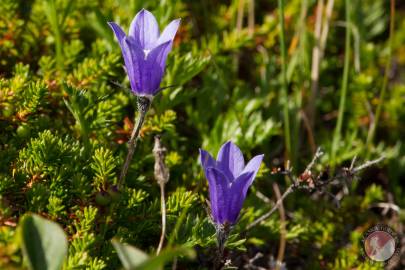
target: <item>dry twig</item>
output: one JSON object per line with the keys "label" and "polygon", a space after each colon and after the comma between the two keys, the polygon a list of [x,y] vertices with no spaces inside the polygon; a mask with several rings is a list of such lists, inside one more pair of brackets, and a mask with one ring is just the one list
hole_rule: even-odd
{"label": "dry twig", "polygon": [[155,144],[153,150],[154,158],[155,156],[154,175],[156,180],[160,186],[161,194],[161,204],[162,226],[162,230],[160,239],[159,244],[157,250],[157,254],[159,254],[163,246],[166,230],[166,216],[165,193],[165,185],[168,181],[170,176],[169,171],[164,161],[166,149],[162,145],[159,136],[155,136]]}
{"label": "dry twig", "polygon": [[302,174],[297,177],[293,176],[292,169],[288,167],[283,171],[277,171],[277,173],[285,175],[290,179],[292,183],[277,200],[273,207],[266,213],[248,225],[244,231],[245,232],[258,225],[268,218],[282,205],[285,198],[296,190],[303,190],[324,192],[332,197],[336,200],[335,196],[324,188],[328,186],[338,185],[342,184],[342,181],[352,180],[355,176],[359,172],[382,161],[384,158],[383,156],[377,159],[366,162],[356,167],[354,165],[356,161],[356,156],[352,159],[350,167],[344,168],[338,173],[336,175],[326,179],[322,179],[324,176],[324,171],[316,175],[312,172],[316,162],[323,154],[320,148],[318,148],[313,158]]}

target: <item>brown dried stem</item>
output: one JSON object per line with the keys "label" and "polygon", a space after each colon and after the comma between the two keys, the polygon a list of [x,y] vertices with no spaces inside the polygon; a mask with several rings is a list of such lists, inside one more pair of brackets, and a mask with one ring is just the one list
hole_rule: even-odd
{"label": "brown dried stem", "polygon": [[[356,167],[354,165],[356,157],[353,158],[349,168],[343,168],[340,173],[336,174],[336,175],[324,180],[321,179],[323,174],[322,172],[317,175],[312,174],[312,170],[316,162],[323,154],[319,147],[313,158],[304,171],[299,177],[293,177],[291,169],[287,168],[286,170],[278,172],[279,173],[285,175],[290,179],[292,183],[278,199],[272,208],[266,213],[251,223],[245,228],[244,232],[246,232],[270,217],[283,203],[284,199],[290,194],[299,189],[302,190],[325,192],[325,188],[328,186],[343,184],[341,182],[353,179],[357,173],[382,161],[385,157],[381,157],[377,159],[366,162]],[[334,195],[326,191],[327,194],[334,196]]]}

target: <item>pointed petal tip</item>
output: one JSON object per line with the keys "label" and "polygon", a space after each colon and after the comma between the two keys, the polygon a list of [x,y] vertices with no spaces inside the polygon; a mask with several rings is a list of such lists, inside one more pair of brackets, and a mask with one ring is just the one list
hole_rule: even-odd
{"label": "pointed petal tip", "polygon": [[125,32],[122,29],[117,23],[113,22],[109,21],[111,22],[107,22],[107,23],[114,33],[118,41],[121,43],[121,42],[126,36]]}
{"label": "pointed petal tip", "polygon": [[112,28],[116,27],[120,27],[118,24],[112,21],[108,21],[107,24]]}
{"label": "pointed petal tip", "polygon": [[207,151],[201,148],[199,148],[199,154],[202,155],[205,153],[207,153]]}
{"label": "pointed petal tip", "polygon": [[259,154],[261,155],[257,155],[250,160],[243,171],[244,172],[254,172],[256,176],[256,174],[259,170],[264,156],[264,154]]}
{"label": "pointed petal tip", "polygon": [[175,37],[177,32],[180,25],[180,19],[176,19],[172,21],[166,26],[156,42],[155,46],[157,46],[160,44],[162,44],[168,41],[173,41]]}
{"label": "pointed petal tip", "polygon": [[219,151],[224,148],[228,146],[229,145],[233,146],[231,145],[234,143],[230,140],[227,141],[221,145],[220,150]]}
{"label": "pointed petal tip", "polygon": [[147,10],[143,8],[136,14],[132,21],[130,26],[128,35],[132,37],[137,40],[143,49],[148,49],[148,50],[152,49],[152,45],[155,43],[159,36],[159,28],[158,23],[155,16]]}
{"label": "pointed petal tip", "polygon": [[136,15],[137,17],[138,13],[140,15],[148,14],[146,15],[152,15],[155,19],[155,17],[152,12],[151,12],[148,10],[144,8],[142,8]]}
{"label": "pointed petal tip", "polygon": [[172,20],[171,23],[177,23],[179,25],[181,23],[182,19],[180,18],[179,18]]}
{"label": "pointed petal tip", "polygon": [[263,154],[261,154],[254,156],[259,158],[259,156],[262,160],[263,159],[265,155]]}
{"label": "pointed petal tip", "polygon": [[165,47],[172,43],[174,41],[170,40],[168,41],[167,41],[163,43],[160,45],[158,46],[162,46]]}
{"label": "pointed petal tip", "polygon": [[261,154],[256,156],[259,160],[260,157],[260,165],[262,163],[265,155],[264,154]]}
{"label": "pointed petal tip", "polygon": [[226,141],[223,145],[223,146],[228,145],[234,146],[240,150],[240,148],[231,140]]}
{"label": "pointed petal tip", "polygon": [[234,151],[235,150],[241,153],[242,155],[243,157],[243,155],[240,148],[231,140],[229,140],[225,142],[220,148],[219,152],[221,152],[221,150],[226,149],[228,147],[234,147]]}
{"label": "pointed petal tip", "polygon": [[201,148],[199,148],[199,157],[202,164],[202,157],[204,154],[204,150]]}
{"label": "pointed petal tip", "polygon": [[200,157],[199,155],[201,165],[206,169],[211,167],[215,167],[215,164],[216,162],[212,157],[209,152],[203,149],[199,148]]}

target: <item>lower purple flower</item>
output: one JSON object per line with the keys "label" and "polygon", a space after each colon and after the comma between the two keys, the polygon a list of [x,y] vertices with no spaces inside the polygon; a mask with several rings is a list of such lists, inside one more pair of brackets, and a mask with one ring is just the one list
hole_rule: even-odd
{"label": "lower purple flower", "polygon": [[251,159],[245,167],[243,155],[239,148],[230,141],[222,145],[216,160],[205,150],[200,149],[200,159],[207,179],[209,184],[209,192],[211,208],[211,214],[213,219],[216,224],[235,224],[243,205],[248,189],[253,182],[261,164],[264,155],[258,155]]}

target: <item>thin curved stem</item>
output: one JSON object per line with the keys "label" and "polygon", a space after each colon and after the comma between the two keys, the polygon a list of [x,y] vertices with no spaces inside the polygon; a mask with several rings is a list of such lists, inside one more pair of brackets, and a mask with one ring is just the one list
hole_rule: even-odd
{"label": "thin curved stem", "polygon": [[286,197],[294,191],[294,184],[291,184],[283,194],[276,202],[270,211],[260,217],[246,227],[245,231],[247,231],[259,224],[271,216],[280,206],[283,202]]}
{"label": "thin curved stem", "polygon": [[131,161],[137,144],[137,140],[139,136],[140,131],[143,125],[147,112],[149,109],[151,103],[151,99],[150,98],[141,96],[142,97],[138,97],[138,109],[140,114],[137,123],[132,132],[131,137],[128,143],[129,144],[128,149],[128,153],[127,155],[123,166],[121,172],[118,182],[118,187],[121,187],[125,180],[128,170]]}
{"label": "thin curved stem", "polygon": [[159,245],[158,246],[157,251],[157,255],[159,254],[163,246],[164,241],[166,232],[166,214],[165,195],[165,183],[160,183],[161,197],[161,202],[162,228]]}

